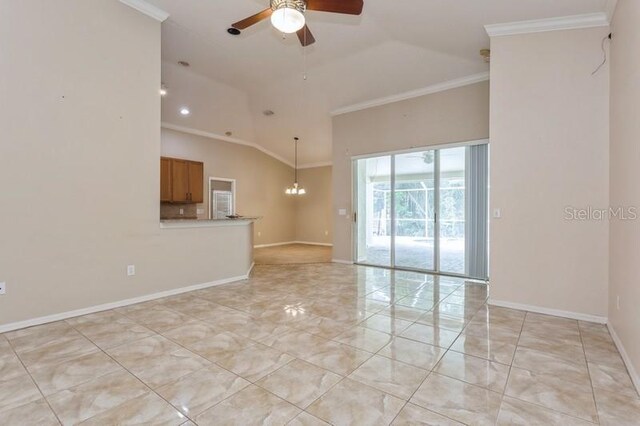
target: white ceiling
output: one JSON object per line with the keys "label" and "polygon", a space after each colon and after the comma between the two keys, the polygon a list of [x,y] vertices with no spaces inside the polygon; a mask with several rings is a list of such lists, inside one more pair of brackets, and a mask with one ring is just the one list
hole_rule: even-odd
{"label": "white ceiling", "polygon": [[[307,164],[331,161],[331,111],[345,106],[392,95],[487,71],[488,67],[477,52],[490,44],[483,25],[606,11],[608,0],[365,0],[363,16],[350,16],[308,11],[306,20],[317,41],[304,52],[295,34],[284,39],[266,20],[248,29],[236,38],[225,32],[230,24],[268,7],[269,0],[147,0],[171,14],[162,27],[163,80],[170,90],[163,102],[162,121],[223,136],[229,130],[232,137],[257,144],[289,161],[293,160],[293,135],[300,136],[300,163]],[[178,107],[188,105],[193,113],[187,118],[178,115]],[[180,60],[190,61],[191,67],[186,69],[174,65]],[[261,114],[266,108],[277,113],[270,118]],[[307,81],[302,78],[306,61]]]}

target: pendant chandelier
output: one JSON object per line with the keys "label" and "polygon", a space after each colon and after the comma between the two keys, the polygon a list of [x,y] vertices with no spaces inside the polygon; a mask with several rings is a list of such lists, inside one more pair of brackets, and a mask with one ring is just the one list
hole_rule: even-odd
{"label": "pendant chandelier", "polygon": [[294,180],[293,186],[287,188],[285,192],[288,195],[303,195],[307,193],[304,187],[300,186],[298,182],[298,176],[297,163],[298,155],[297,150],[299,138],[294,136],[295,151],[295,155]]}

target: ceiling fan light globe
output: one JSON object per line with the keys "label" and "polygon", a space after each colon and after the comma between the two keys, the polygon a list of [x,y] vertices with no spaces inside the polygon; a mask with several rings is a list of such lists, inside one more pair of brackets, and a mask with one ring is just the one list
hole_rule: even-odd
{"label": "ceiling fan light globe", "polygon": [[283,7],[273,11],[271,18],[272,25],[281,32],[287,34],[295,33],[304,27],[306,22],[303,13],[295,9],[287,7]]}
{"label": "ceiling fan light globe", "polygon": [[306,190],[304,188],[300,188],[298,191],[299,196],[300,195],[304,195],[306,194]]}

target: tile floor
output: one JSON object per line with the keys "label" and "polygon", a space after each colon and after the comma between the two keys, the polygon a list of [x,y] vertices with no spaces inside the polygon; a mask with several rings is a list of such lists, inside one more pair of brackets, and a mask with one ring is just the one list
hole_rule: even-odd
{"label": "tile floor", "polygon": [[267,247],[255,248],[253,252],[254,256],[255,265],[280,265],[299,264],[322,263],[327,263],[331,262],[332,252],[332,248],[328,246],[322,246],[306,244],[286,244],[286,245]]}
{"label": "tile floor", "polygon": [[636,425],[640,424],[640,399],[605,326],[485,305],[488,287],[456,279],[335,264],[258,266],[249,280],[0,335],[0,425],[94,424],[303,425],[416,425],[485,425]]}

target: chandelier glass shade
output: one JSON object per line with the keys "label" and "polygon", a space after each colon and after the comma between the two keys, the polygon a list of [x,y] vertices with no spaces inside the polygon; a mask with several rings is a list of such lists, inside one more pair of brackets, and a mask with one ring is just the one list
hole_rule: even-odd
{"label": "chandelier glass shade", "polygon": [[294,138],[295,146],[295,169],[294,167],[295,173],[294,182],[292,186],[286,188],[285,194],[290,195],[306,195],[306,190],[298,183],[297,166],[297,145],[299,140],[298,136]]}
{"label": "chandelier glass shade", "polygon": [[287,34],[295,33],[304,27],[306,23],[304,13],[306,5],[303,0],[271,0],[271,6],[272,10],[271,21],[272,25],[281,32]]}

